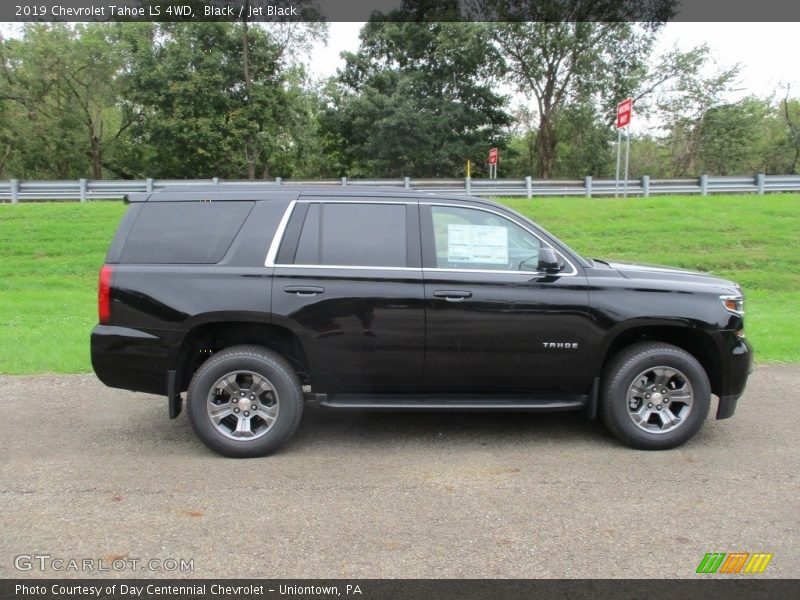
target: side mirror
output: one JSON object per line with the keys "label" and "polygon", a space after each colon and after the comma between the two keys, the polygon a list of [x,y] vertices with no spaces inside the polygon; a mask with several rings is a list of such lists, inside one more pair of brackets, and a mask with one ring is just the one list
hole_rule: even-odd
{"label": "side mirror", "polygon": [[553,273],[562,270],[563,266],[557,254],[552,248],[543,246],[539,250],[537,269],[543,272]]}

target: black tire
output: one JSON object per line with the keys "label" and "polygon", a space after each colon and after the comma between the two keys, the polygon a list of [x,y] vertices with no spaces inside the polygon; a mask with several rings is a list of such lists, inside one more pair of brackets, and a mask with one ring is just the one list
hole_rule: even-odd
{"label": "black tire", "polygon": [[[663,450],[680,446],[696,434],[704,424],[709,411],[711,394],[709,381],[705,370],[693,356],[680,348],[666,343],[642,342],[626,348],[613,357],[605,369],[602,386],[600,412],[602,420],[609,431],[622,442],[634,448],[646,450]],[[662,398],[662,389],[654,390],[651,386],[656,380],[638,376],[645,374],[668,375],[673,370],[678,372],[663,389],[679,385],[682,381],[687,382],[691,391],[692,395],[690,410],[683,413],[687,405],[676,399],[681,395],[678,390],[673,391],[668,389],[665,402],[651,409],[649,399]],[[637,386],[632,393],[637,399],[627,397],[635,381]],[[659,412],[667,409],[672,399],[672,406],[670,414]],[[640,410],[648,414],[648,421],[641,418]],[[638,394],[640,388],[652,395]],[[678,420],[677,424],[672,423],[673,418]]]}
{"label": "black tire", "polygon": [[[228,348],[212,356],[195,372],[188,389],[187,400],[189,417],[194,429],[202,441],[211,449],[225,456],[241,458],[265,456],[275,451],[293,435],[299,424],[303,409],[303,396],[300,381],[288,362],[282,356],[260,346],[241,345]],[[272,402],[278,409],[274,421],[268,426],[266,420],[253,420],[266,431],[253,439],[233,439],[225,435],[223,427],[214,424],[207,408],[209,395],[219,380],[228,374],[241,371],[257,374],[271,385]],[[234,421],[242,416],[234,416]]]}

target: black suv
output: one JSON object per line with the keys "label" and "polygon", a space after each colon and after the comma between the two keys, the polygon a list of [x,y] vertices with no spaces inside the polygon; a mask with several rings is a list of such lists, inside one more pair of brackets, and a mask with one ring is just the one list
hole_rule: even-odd
{"label": "black suv", "polygon": [[481,199],[380,188],[223,184],[202,186],[171,186],[159,192],[132,196],[99,276],[99,322],[91,336],[92,363],[99,378],[109,386],[168,396],[170,418],[179,415],[185,390],[191,422],[206,445],[222,454],[241,457],[265,455],[279,447],[297,429],[306,399],[338,409],[582,410],[592,419],[599,415],[613,435],[637,449],[668,449],[688,441],[701,427],[710,409],[712,392],[719,397],[717,419],[732,416],[751,369],[752,352],[744,338],[742,293],[735,283],[695,272],[584,259],[531,221],[501,205]]}

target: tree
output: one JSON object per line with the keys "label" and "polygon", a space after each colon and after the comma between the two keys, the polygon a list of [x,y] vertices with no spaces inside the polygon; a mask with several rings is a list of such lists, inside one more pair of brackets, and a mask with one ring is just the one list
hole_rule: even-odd
{"label": "tree", "polygon": [[[297,57],[296,51],[301,47],[308,51],[312,40],[324,39],[327,31],[322,23],[302,23],[277,21],[264,26],[272,39],[278,52],[277,63],[287,58],[292,59]],[[253,120],[254,126],[245,135],[244,147],[249,179],[255,179],[256,167],[259,157],[266,148],[264,142],[266,137],[257,120]],[[251,97],[255,91],[251,66],[250,51],[250,27],[246,16],[242,20],[242,67],[246,96],[244,100],[246,105],[251,105]],[[302,71],[296,63],[290,81],[298,85]],[[292,117],[296,116],[298,106],[287,102]],[[299,88],[295,85],[289,97],[301,99],[297,92]],[[250,0],[245,0],[244,15],[250,14]],[[289,120],[302,129],[302,124],[291,118]],[[265,164],[264,178],[268,170]],[[301,0],[300,5],[305,3]]]}
{"label": "tree", "polygon": [[327,109],[323,117],[326,149],[336,162],[337,174],[391,176],[454,176],[463,174],[466,159],[481,165],[491,145],[503,146],[509,117],[503,110],[504,98],[493,90],[494,64],[499,60],[481,24],[457,22],[425,22],[391,21],[367,23],[361,32],[361,46],[357,54],[347,54],[345,68],[328,88]]}
{"label": "tree", "polygon": [[122,58],[115,45],[108,27],[96,24],[78,25],[73,51],[76,57],[76,66],[66,73],[65,84],[80,114],[80,119],[87,135],[92,169],[92,177],[99,180],[103,174],[105,148],[119,139],[131,124],[130,113],[119,110],[117,103],[119,96],[118,74],[123,67]]}
{"label": "tree", "polygon": [[599,22],[510,22],[487,26],[504,57],[507,80],[524,94],[533,96],[538,117],[536,144],[537,176],[550,178],[554,172],[558,139],[556,123],[566,107],[573,104],[594,105],[600,113],[608,114],[619,99],[630,95],[646,74],[646,60],[653,42],[657,24],[640,25],[626,22],[607,23]]}
{"label": "tree", "polygon": [[670,85],[661,90],[660,96],[656,102],[657,111],[664,125],[669,143],[673,175],[677,177],[696,172],[697,153],[699,152],[704,122],[709,111],[725,103],[725,97],[730,92],[739,72],[739,65],[717,68],[707,76],[710,54],[707,46],[703,45],[685,53],[680,53],[676,50],[665,59],[665,63],[675,64],[676,76]]}
{"label": "tree", "polygon": [[765,141],[766,125],[773,110],[768,101],[750,97],[734,103],[727,103],[709,108],[704,115],[702,125],[699,129],[696,158],[698,171],[720,175],[752,174],[764,171],[766,154]]}
{"label": "tree", "polygon": [[79,25],[74,28],[64,25],[25,24],[22,38],[0,42],[2,73],[0,77],[0,97],[13,120],[8,122],[8,128],[13,131],[18,176],[92,177],[98,179],[103,177],[104,155],[131,123],[116,105],[118,94],[117,75],[122,66],[122,58],[109,34],[109,28],[102,24]]}
{"label": "tree", "polygon": [[309,104],[306,100],[302,68],[289,62],[289,50],[281,38],[271,35],[267,28],[228,22],[206,22],[190,24],[164,24],[123,32],[130,57],[130,69],[126,77],[126,104],[136,117],[131,136],[136,148],[127,153],[134,163],[138,149],[138,171],[152,175],[172,177],[267,177],[273,175],[273,166],[290,163],[283,155],[297,151],[295,139],[307,135]]}
{"label": "tree", "polygon": [[779,113],[785,128],[786,145],[788,148],[788,153],[790,157],[783,172],[789,174],[797,173],[800,166],[800,100],[789,98],[790,87],[787,85],[785,98],[780,102]]}
{"label": "tree", "polygon": [[[574,103],[566,106],[561,110],[554,124],[557,142],[552,176],[572,179],[586,175],[601,177],[611,175],[613,171],[612,131],[605,121],[605,116],[598,113],[594,105],[586,103]],[[515,125],[503,165],[505,173],[518,177],[535,173],[537,162],[537,138],[538,134],[536,113],[523,106],[515,112]]]}
{"label": "tree", "polygon": [[535,165],[536,143],[536,115],[525,105],[517,107],[513,114],[513,124],[507,150],[503,158],[503,170],[505,175],[515,177],[522,177],[533,173]]}
{"label": "tree", "polygon": [[606,118],[594,103],[576,103],[564,107],[557,116],[554,127],[559,142],[555,156],[554,167],[555,177],[574,178],[589,175],[596,177],[604,177],[613,176],[615,155],[613,143],[615,135]]}
{"label": "tree", "polygon": [[639,177],[646,175],[655,178],[667,178],[673,176],[671,169],[669,151],[665,139],[648,133],[631,136],[631,142],[629,172],[630,177]]}

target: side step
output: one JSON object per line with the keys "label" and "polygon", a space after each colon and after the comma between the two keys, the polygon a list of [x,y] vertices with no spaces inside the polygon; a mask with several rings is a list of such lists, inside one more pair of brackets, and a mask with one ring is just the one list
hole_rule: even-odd
{"label": "side step", "polygon": [[337,394],[326,396],[320,399],[318,406],[335,409],[376,410],[443,411],[562,411],[585,409],[589,403],[589,395],[579,395],[559,394],[514,396],[506,395],[489,396],[485,395],[463,394],[430,395],[422,396],[387,394],[383,395],[365,394]]}

